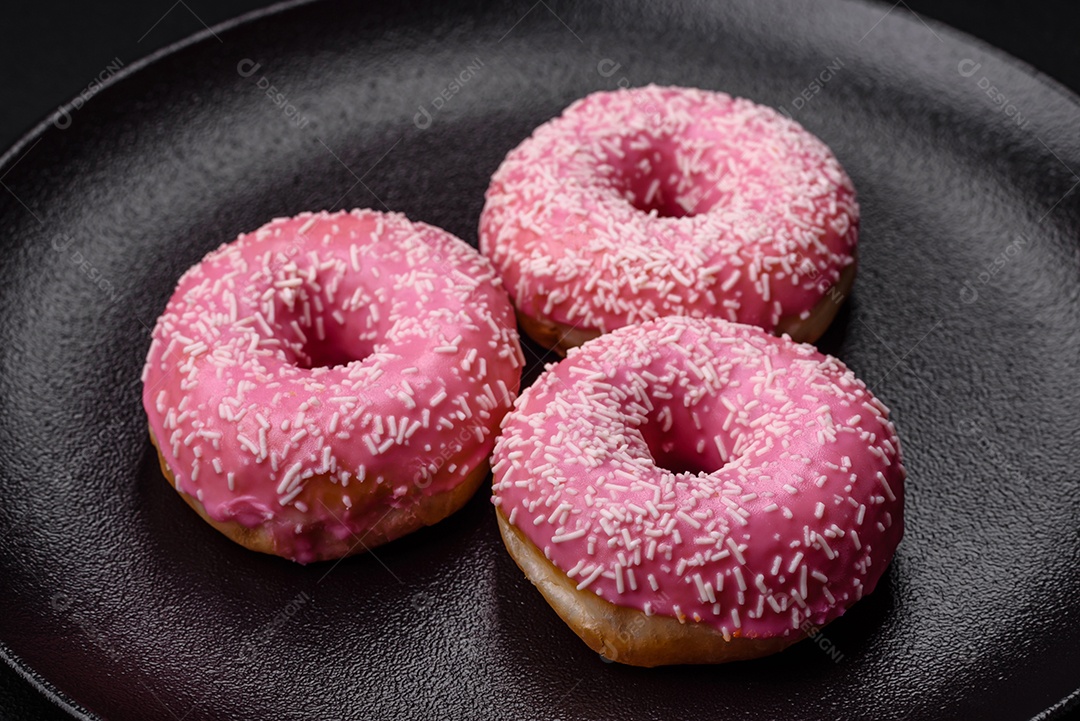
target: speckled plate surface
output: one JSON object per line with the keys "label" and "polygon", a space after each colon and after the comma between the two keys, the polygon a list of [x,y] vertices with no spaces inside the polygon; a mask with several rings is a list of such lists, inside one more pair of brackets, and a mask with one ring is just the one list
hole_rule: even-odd
{"label": "speckled plate surface", "polygon": [[[3,279],[0,288],[0,630],[3,656],[76,715],[114,719],[418,718],[613,719],[1030,718],[1061,711],[1080,688],[1080,485],[1074,451],[1080,443],[1080,191],[1080,109],[1075,98],[1006,57],[903,10],[851,2],[623,3],[608,9],[557,2],[355,3],[331,0],[278,10],[218,29],[122,76],[88,102],[34,131],[0,161]],[[831,652],[808,641],[770,659],[723,667],[638,669],[603,663],[562,624],[503,551],[485,490],[449,521],[358,558],[306,567],[247,552],[202,523],[161,478],[140,405],[139,376],[152,325],[182,271],[219,243],[274,217],[309,209],[385,205],[474,241],[483,190],[505,152],[571,101],[591,91],[651,82],[720,89],[783,109],[830,144],[853,177],[863,205],[861,264],[853,298],[819,346],[846,361],[893,410],[909,465],[907,534],[879,589],[825,631]],[[533,373],[548,359],[528,349]]]}

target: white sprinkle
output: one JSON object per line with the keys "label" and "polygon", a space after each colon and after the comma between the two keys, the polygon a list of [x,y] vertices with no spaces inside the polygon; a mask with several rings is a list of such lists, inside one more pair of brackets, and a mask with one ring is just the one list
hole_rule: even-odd
{"label": "white sprinkle", "polygon": [[254,455],[258,456],[260,453],[259,447],[252,441],[242,434],[237,434],[237,441],[246,449]]}
{"label": "white sprinkle", "polygon": [[599,578],[603,571],[603,566],[597,565],[591,574],[576,586],[577,590],[582,590],[586,588],[598,578]]}
{"label": "white sprinkle", "polygon": [[883,487],[886,493],[887,498],[891,501],[895,501],[896,497],[893,492],[887,480],[883,474],[879,470],[876,475],[876,476],[880,483]]}
{"label": "white sprinkle", "polygon": [[303,464],[298,462],[287,470],[281,481],[278,485],[276,492],[280,495],[286,493],[289,488],[293,485],[293,481],[299,477],[299,475],[303,468]]}
{"label": "white sprinkle", "polygon": [[303,490],[303,485],[297,485],[293,490],[283,497],[279,498],[279,503],[281,506],[285,506],[294,500]]}
{"label": "white sprinkle", "polygon": [[553,543],[559,543],[580,538],[587,534],[588,530],[587,526],[574,531],[561,534],[553,535],[551,539]]}

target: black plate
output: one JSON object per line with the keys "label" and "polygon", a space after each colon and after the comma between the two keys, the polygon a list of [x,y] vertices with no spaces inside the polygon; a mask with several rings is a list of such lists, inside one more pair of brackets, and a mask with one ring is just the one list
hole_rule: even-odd
{"label": "black plate", "polygon": [[[585,9],[562,2],[400,2],[378,7],[336,0],[283,9],[185,44],[30,134],[0,164],[4,281],[0,286],[0,628],[3,656],[73,712],[117,719],[282,718],[1024,718],[1061,710],[1080,697],[1080,489],[1074,451],[1080,441],[1080,276],[1080,177],[1077,99],[1010,60],[902,11],[847,2],[781,0],[659,7],[645,1]],[[219,243],[274,216],[316,208],[385,205],[474,241],[483,190],[504,153],[569,102],[591,91],[652,82],[718,88],[784,109],[831,145],[856,181],[864,208],[861,265],[854,296],[820,346],[844,359],[895,412],[910,473],[906,538],[879,589],[825,631],[840,659],[807,642],[767,660],[729,666],[643,670],[603,663],[560,622],[502,549],[485,492],[449,521],[358,558],[306,567],[244,551],[201,522],[160,477],[141,411],[139,376],[152,325],[182,271]]]}

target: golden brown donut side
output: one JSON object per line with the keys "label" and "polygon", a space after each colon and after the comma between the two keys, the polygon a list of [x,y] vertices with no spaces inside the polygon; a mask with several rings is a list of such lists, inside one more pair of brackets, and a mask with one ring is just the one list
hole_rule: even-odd
{"label": "golden brown donut side", "polygon": [[717,630],[704,624],[690,622],[684,623],[667,616],[648,616],[639,610],[616,605],[587,590],[579,591],[569,577],[547,560],[541,551],[507,520],[501,510],[496,510],[498,524],[505,546],[517,564],[559,616],[589,647],[609,660],[634,666],[651,667],[676,664],[711,664],[759,658],[780,651],[805,637],[803,633],[793,631],[789,636],[759,639],[735,635],[727,639]]}
{"label": "golden brown donut side", "polygon": [[[800,319],[797,314],[781,318],[775,331],[776,335],[787,334],[796,342],[814,343],[824,334],[849,294],[854,283],[857,264],[857,258],[842,270],[837,282],[828,288],[822,297],[811,310],[808,318]],[[516,309],[517,320],[524,332],[538,344],[565,357],[567,351],[601,335],[599,330],[568,325],[548,319],[533,318]]]}
{"label": "golden brown donut side", "polygon": [[[318,540],[319,556],[315,561],[330,560],[361,553],[406,535],[423,527],[433,525],[453,514],[468,502],[484,480],[489,470],[489,463],[483,463],[475,469],[458,485],[448,491],[430,496],[400,509],[392,509],[374,526],[361,534],[340,539],[323,532]],[[179,495],[208,523],[224,535],[247,549],[268,554],[286,557],[276,546],[273,534],[266,528],[251,528],[234,521],[219,521],[211,518],[197,499],[177,489]],[[162,472],[169,484],[176,488],[175,480],[162,455],[152,431],[149,436],[155,447]],[[308,482],[309,489],[336,488],[328,476],[314,476]]]}

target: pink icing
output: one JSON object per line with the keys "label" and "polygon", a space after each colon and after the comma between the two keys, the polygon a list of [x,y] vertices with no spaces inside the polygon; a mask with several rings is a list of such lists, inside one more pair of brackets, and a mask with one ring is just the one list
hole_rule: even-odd
{"label": "pink icing", "polygon": [[151,428],[180,491],[196,498],[212,519],[270,529],[280,554],[304,562],[322,558],[322,539],[359,538],[390,511],[452,488],[488,459],[497,425],[516,397],[522,362],[511,306],[490,263],[462,241],[440,229],[393,214],[358,210],[278,219],[215,250],[184,274],[155,329],[143,376],[143,400]]}
{"label": "pink icing", "polygon": [[753,327],[721,321],[670,317],[615,331],[575,349],[524,392],[506,418],[493,455],[494,503],[547,558],[579,585],[618,605],[715,627],[727,636],[772,637],[827,623],[875,587],[903,535],[904,478],[899,443],[886,409],[839,360]]}
{"label": "pink icing", "polygon": [[720,317],[773,330],[783,317],[806,317],[855,257],[859,212],[852,183],[829,148],[795,122],[750,101],[701,89],[651,87],[595,93],[577,101],[510,152],[492,179],[480,224],[481,250],[492,259],[519,311],[530,317],[603,331],[666,315]]}

